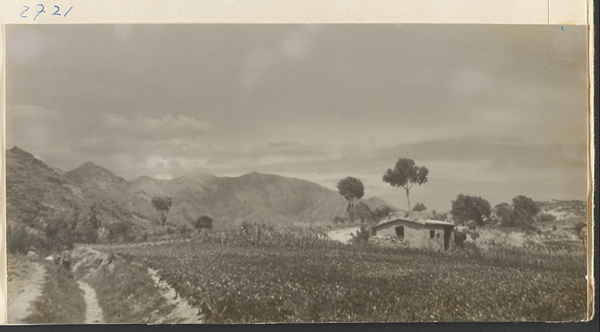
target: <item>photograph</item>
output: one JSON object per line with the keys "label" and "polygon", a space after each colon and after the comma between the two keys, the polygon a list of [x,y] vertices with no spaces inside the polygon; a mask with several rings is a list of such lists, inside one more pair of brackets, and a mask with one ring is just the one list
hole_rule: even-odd
{"label": "photograph", "polygon": [[579,322],[587,320],[593,310],[588,303],[588,58],[588,25],[426,24],[209,24],[5,24],[5,124],[7,324],[191,324],[445,322]]}

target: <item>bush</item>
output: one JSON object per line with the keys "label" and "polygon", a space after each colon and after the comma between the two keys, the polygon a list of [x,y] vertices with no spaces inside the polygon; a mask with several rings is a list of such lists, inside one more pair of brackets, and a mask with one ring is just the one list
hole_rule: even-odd
{"label": "bush", "polygon": [[536,216],[536,220],[539,222],[548,222],[555,221],[556,219],[556,218],[553,214],[547,213],[542,213],[544,212],[540,213]]}
{"label": "bush", "polygon": [[371,230],[363,225],[356,233],[356,235],[353,234],[353,238],[352,241],[357,244],[364,244],[368,243],[369,240],[371,235]]}
{"label": "bush", "polygon": [[196,220],[192,221],[192,224],[196,230],[205,229],[212,229],[213,227],[213,219],[205,215],[197,218]]}
{"label": "bush", "polygon": [[488,201],[478,196],[469,196],[461,194],[458,195],[456,200],[452,201],[452,215],[458,222],[463,223],[471,221],[475,221],[479,225],[484,225],[484,218],[489,218],[491,211],[491,207]]}
{"label": "bush", "polygon": [[496,206],[496,213],[502,220],[502,226],[515,227],[523,229],[535,229],[533,224],[534,218],[539,211],[539,207],[537,205],[532,199],[525,196],[520,195],[513,198],[513,205],[511,206],[505,203]]}
{"label": "bush", "polygon": [[414,206],[412,210],[413,211],[418,212],[426,210],[427,208],[423,203],[417,202]]}
{"label": "bush", "polygon": [[395,211],[391,208],[387,206],[384,206],[380,208],[376,208],[373,212],[373,217],[374,221],[380,221],[385,218],[391,213]]}
{"label": "bush", "polygon": [[30,228],[22,224],[19,223],[14,225],[8,224],[7,227],[7,250],[12,253],[27,253],[29,249],[32,245],[39,245],[39,239],[35,236]]}
{"label": "bush", "polygon": [[359,204],[355,206],[354,217],[360,221],[361,222],[373,222],[373,213],[369,206],[363,202],[360,202]]}

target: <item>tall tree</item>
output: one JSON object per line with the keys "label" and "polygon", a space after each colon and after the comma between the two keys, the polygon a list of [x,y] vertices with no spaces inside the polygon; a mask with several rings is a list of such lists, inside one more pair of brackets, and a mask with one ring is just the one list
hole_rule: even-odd
{"label": "tall tree", "polygon": [[428,182],[427,178],[429,171],[425,166],[418,167],[412,159],[404,158],[400,158],[393,169],[388,169],[383,177],[383,181],[391,185],[399,188],[401,187],[405,189],[407,200],[408,212],[411,213],[411,207],[409,193],[410,195],[410,189],[416,184],[421,185]]}
{"label": "tall tree", "polygon": [[169,197],[154,197],[151,202],[155,209],[160,212],[161,216],[161,222],[162,226],[165,226],[166,222],[166,215],[170,209],[172,205],[172,199]]}
{"label": "tall tree", "polygon": [[364,187],[363,183],[359,179],[352,177],[346,177],[338,182],[337,187],[339,191],[340,195],[344,196],[348,202],[347,210],[351,221],[353,221],[354,217],[354,212],[355,205],[354,200],[362,198],[364,195]]}

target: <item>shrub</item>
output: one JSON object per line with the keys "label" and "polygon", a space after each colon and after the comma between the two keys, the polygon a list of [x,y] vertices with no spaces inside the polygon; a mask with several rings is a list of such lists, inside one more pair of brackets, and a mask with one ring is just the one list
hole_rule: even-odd
{"label": "shrub", "polygon": [[469,196],[461,194],[458,195],[456,200],[452,201],[452,215],[458,222],[463,223],[471,221],[475,221],[479,225],[484,225],[484,218],[489,218],[491,211],[491,207],[488,201],[478,196]]}
{"label": "shrub", "polygon": [[356,235],[353,234],[353,238],[352,241],[357,244],[365,244],[368,242],[371,235],[371,230],[363,225],[356,233]]}
{"label": "shrub", "polygon": [[192,224],[196,230],[205,229],[212,229],[213,227],[213,219],[205,215],[199,217],[194,221],[192,221]]}
{"label": "shrub", "polygon": [[13,225],[9,224],[7,226],[7,248],[9,252],[14,253],[27,253],[30,247],[35,244],[39,244],[36,238],[32,233],[28,227],[22,224],[18,223]]}
{"label": "shrub", "polygon": [[505,203],[496,206],[496,213],[502,220],[502,226],[513,227],[524,229],[535,229],[533,224],[535,215],[539,212],[539,208],[535,202],[532,199],[525,196],[520,195],[513,198],[513,205],[511,206]]}
{"label": "shrub", "polygon": [[427,208],[423,203],[417,202],[414,206],[412,210],[413,211],[418,212],[426,210]]}
{"label": "shrub", "polygon": [[554,221],[556,220],[556,216],[553,215],[553,214],[541,212],[536,216],[536,220],[539,222],[549,222]]}

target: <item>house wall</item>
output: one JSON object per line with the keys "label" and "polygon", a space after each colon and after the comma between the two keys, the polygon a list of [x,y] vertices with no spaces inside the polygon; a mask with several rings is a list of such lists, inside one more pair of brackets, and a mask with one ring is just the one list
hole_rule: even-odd
{"label": "house wall", "polygon": [[[424,225],[412,222],[402,221],[396,221],[377,229],[375,233],[379,236],[397,236],[395,228],[398,226],[404,226],[404,240],[409,247],[419,248],[433,250],[444,250],[444,226],[440,225]],[[454,247],[454,232],[451,231],[448,250],[452,250]],[[430,238],[430,230],[435,232],[434,238]]]}

